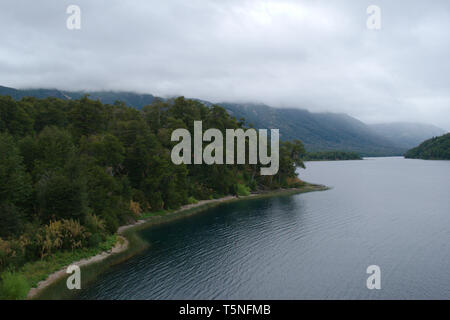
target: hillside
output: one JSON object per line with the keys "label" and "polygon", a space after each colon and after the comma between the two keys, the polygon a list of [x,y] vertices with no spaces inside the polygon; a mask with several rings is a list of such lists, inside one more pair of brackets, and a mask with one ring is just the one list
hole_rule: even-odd
{"label": "hillside", "polygon": [[[337,150],[357,152],[365,156],[383,156],[403,154],[408,148],[376,133],[370,126],[346,114],[330,113],[313,113],[303,109],[279,109],[259,104],[218,103],[237,119],[244,118],[256,128],[279,128],[282,140],[301,139],[307,150],[311,152]],[[114,92],[110,91],[96,92],[72,92],[53,89],[35,89],[19,90],[0,86],[0,95],[9,95],[16,100],[29,96],[40,98],[55,97],[67,100],[79,99],[84,95],[88,93],[91,99],[97,99],[105,104],[113,104],[117,101],[122,101],[127,105],[139,109],[152,103],[156,97],[152,95],[129,92]],[[213,104],[206,101],[201,101],[209,106]]]}
{"label": "hillside", "polygon": [[140,94],[131,92],[97,91],[90,92],[76,91],[65,91],[53,89],[29,89],[21,90],[0,86],[0,95],[10,95],[14,100],[19,100],[25,97],[33,97],[41,99],[52,97],[68,100],[74,100],[82,98],[85,94],[89,94],[90,99],[99,100],[105,104],[113,104],[117,101],[121,101],[130,106],[140,109],[145,106],[152,104],[156,97],[149,94]]}
{"label": "hillside", "polygon": [[395,143],[398,146],[406,148],[412,148],[418,145],[422,142],[432,137],[441,136],[446,132],[442,129],[432,125],[419,123],[412,123],[396,122],[394,123],[389,123],[375,124],[369,125],[371,129],[375,131],[379,135],[384,137]]}
{"label": "hillside", "polygon": [[417,147],[410,150],[405,154],[405,158],[423,159],[430,160],[450,160],[450,133],[448,133],[439,137],[435,137],[424,142]]}
{"label": "hillside", "polygon": [[397,146],[389,140],[374,133],[367,125],[360,121],[345,114],[331,113],[314,113],[301,109],[282,109],[272,108],[264,105],[246,104],[219,103],[237,118],[244,118],[251,124],[257,128],[280,128],[281,139],[300,139],[304,144],[308,151],[322,151],[335,150],[352,151],[360,153],[367,156],[386,155],[396,155],[401,154],[403,149]]}
{"label": "hillside", "polygon": [[[223,137],[226,129],[244,129],[240,123],[219,106],[208,107],[200,102],[179,97],[170,101],[156,102],[139,110],[119,104],[111,105],[84,97],[76,100],[64,100],[51,97],[43,99],[28,98],[17,101],[8,96],[0,96],[0,300],[24,298],[31,287],[68,263],[110,249],[117,241],[115,234],[119,226],[156,215],[160,216],[186,205],[227,196],[247,196],[253,191],[307,187],[297,176],[297,166],[304,167],[301,158],[305,151],[301,142],[281,142],[275,172],[269,176],[265,175],[261,164],[222,165],[225,154],[214,156],[216,164],[206,165],[194,165],[174,162],[173,147],[179,143],[171,140],[171,133],[178,128],[187,128],[190,136],[194,135],[193,120],[203,121],[203,129],[220,128]],[[245,160],[250,157],[246,151]],[[17,282],[21,286],[16,290]]]}

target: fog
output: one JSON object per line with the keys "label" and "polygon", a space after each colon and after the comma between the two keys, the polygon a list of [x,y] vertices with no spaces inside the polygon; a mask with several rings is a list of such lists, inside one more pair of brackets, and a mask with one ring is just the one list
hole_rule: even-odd
{"label": "fog", "polygon": [[[159,1],[137,0],[126,1],[108,0],[38,1],[2,0],[0,7],[0,85],[18,88],[55,88],[69,90],[124,90],[166,96],[181,95],[217,102],[248,102],[263,103],[276,107],[304,108],[313,111],[344,112],[369,123],[400,121],[428,122],[450,131],[450,24],[450,1],[317,1],[173,0]],[[81,30],[67,29],[67,6],[77,4],[81,10]],[[370,15],[366,12],[368,5],[377,5],[381,10],[381,30],[368,29],[366,22]]]}

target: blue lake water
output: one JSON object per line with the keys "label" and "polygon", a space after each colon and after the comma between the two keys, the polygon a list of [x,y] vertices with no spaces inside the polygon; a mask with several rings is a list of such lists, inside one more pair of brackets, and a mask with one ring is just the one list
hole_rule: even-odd
{"label": "blue lake water", "polygon": [[[125,262],[112,268],[89,287],[81,290],[80,299],[432,299],[450,299],[450,161],[428,161],[397,158],[375,158],[362,161],[308,162],[306,170],[300,170],[300,179],[333,187],[327,191],[229,203],[206,211],[190,218],[143,230],[142,235],[152,245],[149,249]],[[381,290],[369,290],[366,286],[366,270],[369,265],[378,265],[381,270]]]}

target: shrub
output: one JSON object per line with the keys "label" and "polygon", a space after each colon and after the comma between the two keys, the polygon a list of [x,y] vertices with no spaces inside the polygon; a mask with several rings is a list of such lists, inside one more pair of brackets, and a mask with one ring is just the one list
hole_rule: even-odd
{"label": "shrub", "polygon": [[249,182],[249,187],[252,191],[256,191],[258,186],[257,185],[256,180],[253,180]]}
{"label": "shrub", "polygon": [[88,238],[89,234],[79,222],[74,220],[66,220],[64,219],[59,221],[52,221],[39,230],[36,235],[36,243],[39,249],[40,258],[42,259],[47,256],[52,254],[55,250],[62,249],[69,249],[73,250],[82,247],[85,240]]}
{"label": "shrub", "polygon": [[0,238],[0,272],[12,266],[19,266],[24,263],[25,259],[25,251],[28,244],[26,237],[23,234],[20,238],[7,241]]}
{"label": "shrub", "polygon": [[129,208],[132,213],[137,217],[141,216],[142,210],[140,206],[139,202],[135,202],[132,200],[130,200],[130,206]]}
{"label": "shrub", "polygon": [[[23,214],[14,204],[8,203],[2,203],[0,198],[0,236],[5,238],[17,235],[20,231],[23,218]],[[0,187],[0,194],[2,191]]]}
{"label": "shrub", "polygon": [[12,252],[10,243],[8,241],[2,240],[0,237],[0,271],[4,269],[8,264],[9,263],[9,259],[11,256],[13,252]]}
{"label": "shrub", "polygon": [[132,191],[132,200],[135,202],[137,202],[142,211],[146,211],[149,210],[150,206],[149,202],[148,201],[144,192],[140,190],[134,189]]}
{"label": "shrub", "polygon": [[118,221],[115,216],[111,215],[108,215],[104,217],[105,221],[105,224],[106,228],[109,233],[115,233],[119,227],[120,225]]}
{"label": "shrub", "polygon": [[91,235],[88,240],[88,246],[91,247],[96,247],[101,243],[103,239],[101,235],[97,233]]}
{"label": "shrub", "polygon": [[30,288],[29,284],[23,275],[15,273],[10,272],[6,272],[1,276],[0,289],[0,299],[5,300],[20,300],[25,299]]}
{"label": "shrub", "polygon": [[236,189],[236,194],[239,196],[246,196],[250,195],[250,189],[246,186],[242,184],[236,184],[235,191]]}
{"label": "shrub", "polygon": [[305,183],[303,181],[296,177],[290,177],[286,179],[286,187],[297,188],[304,186]]}
{"label": "shrub", "polygon": [[66,220],[62,219],[62,231],[63,249],[70,249],[73,251],[74,249],[81,248],[86,239],[88,238],[89,234],[85,229],[79,222],[71,219],[70,220]]}
{"label": "shrub", "polygon": [[199,200],[195,199],[195,197],[189,197],[188,200],[188,204],[195,204],[199,202],[197,201]]}
{"label": "shrub", "polygon": [[54,249],[58,249],[62,247],[62,221],[52,221],[41,229],[40,229],[36,235],[36,242],[38,246],[39,250],[40,258],[42,259],[46,256],[51,254]]}
{"label": "shrub", "polygon": [[150,204],[151,211],[157,211],[164,208],[164,202],[162,198],[162,196],[160,192],[153,192],[150,196],[149,202]]}
{"label": "shrub", "polygon": [[92,234],[98,234],[105,235],[106,231],[106,228],[104,220],[97,216],[92,214],[88,214],[86,217],[85,222],[84,224],[87,230]]}

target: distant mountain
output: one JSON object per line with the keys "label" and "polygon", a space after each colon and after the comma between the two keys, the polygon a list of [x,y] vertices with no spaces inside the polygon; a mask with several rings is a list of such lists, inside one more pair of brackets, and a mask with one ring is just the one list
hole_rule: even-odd
{"label": "distant mountain", "polygon": [[19,90],[7,87],[0,86],[0,95],[10,95],[13,99],[18,100],[22,99],[24,97],[32,97],[41,98],[54,97],[63,99],[67,99],[63,92],[55,89],[29,89]]}
{"label": "distant mountain", "polygon": [[256,128],[280,128],[281,139],[300,139],[305,145],[308,151],[326,151],[331,150],[354,151],[366,156],[389,155],[401,155],[407,148],[402,148],[385,138],[378,135],[368,126],[362,122],[346,114],[334,113],[314,113],[301,109],[282,109],[274,108],[264,105],[250,104],[218,103],[223,107],[231,114],[237,118],[245,118],[248,124],[252,124]]}
{"label": "distant mountain", "polygon": [[17,101],[25,97],[32,97],[41,98],[54,97],[67,100],[78,99],[88,94],[91,99],[97,100],[97,99],[106,104],[113,104],[117,101],[121,101],[128,105],[139,109],[146,105],[150,104],[155,100],[155,96],[148,94],[140,94],[131,92],[99,91],[90,92],[78,91],[73,92],[54,89],[27,89],[21,90],[0,86],[0,95],[8,95]]}
{"label": "distant mountain", "polygon": [[[279,128],[282,139],[301,139],[309,152],[335,150],[357,152],[365,156],[376,156],[401,155],[409,148],[404,144],[395,143],[394,138],[385,137],[387,135],[377,133],[377,130],[346,114],[332,113],[314,113],[301,109],[280,109],[258,104],[218,103],[236,118],[245,118],[248,124],[252,124],[256,128]],[[0,95],[9,95],[13,98],[18,100],[24,97],[29,96],[38,98],[55,97],[63,99],[78,99],[88,93],[91,99],[97,99],[106,104],[112,104],[119,100],[127,105],[139,109],[152,103],[157,97],[149,94],[141,94],[130,92],[118,92],[108,91],[88,92],[78,91],[74,92],[52,89],[31,89],[19,90],[0,86]],[[210,102],[199,100],[207,105],[213,105]]]}
{"label": "distant mountain", "polygon": [[424,142],[419,145],[419,146],[408,151],[405,155],[406,158],[411,158],[433,160],[450,160],[450,133],[448,133],[439,137],[435,137]]}
{"label": "distant mountain", "polygon": [[396,122],[394,123],[375,124],[369,125],[377,134],[384,137],[388,139],[394,143],[398,146],[409,149],[414,147],[424,141],[433,137],[439,136],[444,134],[446,132],[444,130],[435,126],[427,124],[415,123]]}

